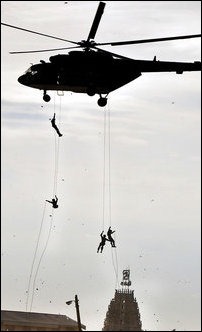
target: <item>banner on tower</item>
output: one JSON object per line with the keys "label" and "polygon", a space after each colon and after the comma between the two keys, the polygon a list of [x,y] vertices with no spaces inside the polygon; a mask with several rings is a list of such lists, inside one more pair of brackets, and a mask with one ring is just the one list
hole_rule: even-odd
{"label": "banner on tower", "polygon": [[129,286],[131,285],[130,276],[130,270],[123,270],[123,275],[122,282],[120,284],[123,286]]}

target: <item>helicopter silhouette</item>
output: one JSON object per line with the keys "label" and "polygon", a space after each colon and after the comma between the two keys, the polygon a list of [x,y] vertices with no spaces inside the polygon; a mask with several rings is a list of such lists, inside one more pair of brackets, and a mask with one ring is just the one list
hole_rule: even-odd
{"label": "helicopter silhouette", "polygon": [[70,91],[78,93],[85,93],[90,96],[99,95],[98,105],[102,107],[107,104],[107,97],[109,93],[125,85],[141,76],[145,72],[175,72],[180,75],[185,71],[201,71],[201,61],[196,61],[192,63],[184,62],[169,62],[156,60],[156,56],[151,60],[137,60],[130,58],[101,49],[96,46],[102,46],[109,45],[113,46],[124,45],[148,43],[166,41],[184,39],[201,37],[201,34],[148,39],[137,40],[116,42],[98,43],[94,41],[95,36],[102,16],[104,11],[105,3],[100,1],[89,34],[86,40],[82,40],[79,42],[72,41],[26,29],[8,24],[2,22],[1,24],[9,27],[51,38],[64,41],[76,45],[71,47],[43,50],[12,52],[10,54],[43,52],[69,49],[82,48],[82,50],[71,51],[67,54],[60,54],[49,57],[49,62],[40,59],[40,63],[32,65],[23,75],[18,78],[18,82],[29,87],[43,90],[43,100],[48,103],[51,99],[47,92],[48,90],[65,91]]}

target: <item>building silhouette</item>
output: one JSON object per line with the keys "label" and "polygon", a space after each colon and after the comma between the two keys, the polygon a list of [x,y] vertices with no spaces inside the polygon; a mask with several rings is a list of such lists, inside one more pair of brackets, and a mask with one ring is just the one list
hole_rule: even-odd
{"label": "building silhouette", "polygon": [[130,270],[123,270],[123,278],[121,283],[122,289],[118,290],[115,290],[115,296],[111,301],[107,312],[102,331],[142,331],[142,325],[137,301],[134,297],[134,291],[129,289],[131,285],[130,276]]}
{"label": "building silhouette", "polygon": [[[43,313],[29,312],[2,310],[1,313],[1,331],[78,331],[78,322],[64,315],[52,314]],[[81,324],[81,330],[86,329],[86,325]]]}

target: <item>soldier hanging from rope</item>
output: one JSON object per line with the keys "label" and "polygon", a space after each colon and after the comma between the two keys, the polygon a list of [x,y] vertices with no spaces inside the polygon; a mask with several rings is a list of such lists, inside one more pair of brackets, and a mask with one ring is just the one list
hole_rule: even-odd
{"label": "soldier hanging from rope", "polygon": [[112,247],[116,247],[115,244],[115,242],[111,235],[115,232],[115,230],[113,231],[111,230],[111,226],[110,226],[107,232],[108,239],[110,242]]}
{"label": "soldier hanging from rope", "polygon": [[60,138],[62,135],[59,130],[55,123],[55,112],[54,115],[52,119],[51,120],[52,127],[54,128],[59,136]]}
{"label": "soldier hanging from rope", "polygon": [[109,241],[106,236],[107,235],[103,234],[103,230],[101,234],[100,233],[101,239],[101,241],[98,247],[97,252],[98,253],[100,249],[101,254],[106,243],[106,241]]}
{"label": "soldier hanging from rope", "polygon": [[58,199],[56,195],[54,196],[56,197],[51,200],[53,201],[45,200],[50,203],[51,203],[53,208],[58,208],[58,203],[57,205]]}

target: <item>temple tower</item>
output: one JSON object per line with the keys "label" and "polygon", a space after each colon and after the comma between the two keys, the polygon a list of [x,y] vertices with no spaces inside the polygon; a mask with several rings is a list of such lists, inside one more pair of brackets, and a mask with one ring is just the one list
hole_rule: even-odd
{"label": "temple tower", "polygon": [[123,276],[121,284],[122,288],[118,290],[115,290],[115,296],[111,301],[107,312],[102,331],[142,331],[142,324],[140,319],[140,315],[137,301],[134,297],[134,291],[129,289],[131,285],[130,276],[130,270],[123,270]]}

